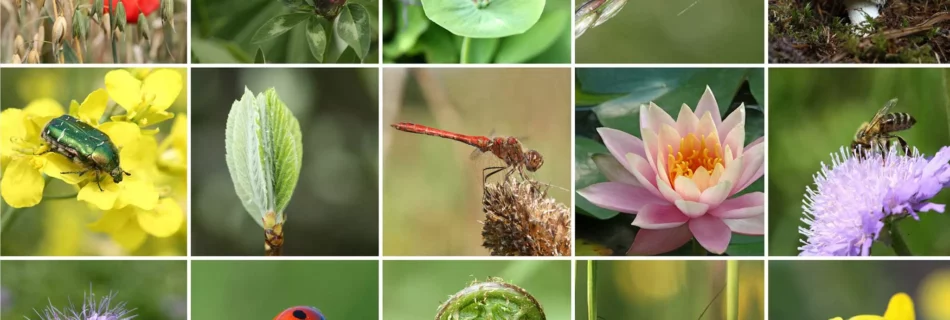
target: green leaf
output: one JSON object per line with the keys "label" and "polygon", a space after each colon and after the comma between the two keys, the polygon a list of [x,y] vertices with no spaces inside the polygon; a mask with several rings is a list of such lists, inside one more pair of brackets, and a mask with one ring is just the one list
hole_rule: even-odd
{"label": "green leaf", "polygon": [[727,248],[726,253],[732,256],[762,256],[764,253],[764,236],[751,236],[733,233],[729,246]]}
{"label": "green leaf", "polygon": [[748,79],[750,90],[755,98],[757,103],[760,105],[765,106],[766,102],[765,100],[764,79],[764,68],[753,68],[749,73]]}
{"label": "green leaf", "polygon": [[396,16],[395,22],[396,34],[392,40],[387,42],[384,46],[383,54],[388,59],[395,59],[403,55],[408,51],[415,46],[421,35],[428,29],[430,22],[426,17],[422,7],[417,5],[407,5],[397,1],[396,4],[396,12],[392,13]]}
{"label": "green leaf", "polygon": [[321,20],[326,21],[324,18],[315,16],[309,20],[306,35],[308,44],[313,57],[319,62],[323,62],[325,51],[326,53],[328,39],[327,38],[326,30],[324,28],[324,24]]}
{"label": "green leaf", "polygon": [[545,5],[545,0],[490,0],[489,4],[481,8],[472,0],[420,0],[429,19],[456,35],[473,38],[499,38],[524,33],[534,25],[540,18]]}
{"label": "green leaf", "polygon": [[260,48],[258,48],[255,55],[254,63],[264,64],[266,61],[263,50]]}
{"label": "green leaf", "polygon": [[263,216],[269,212],[276,212],[278,222],[282,222],[286,219],[283,213],[292,195],[299,177],[302,161],[302,140],[298,121],[278,97],[276,92],[273,88],[255,96],[247,88],[241,100],[235,101],[229,113],[226,128],[226,161],[237,194],[246,210],[259,225],[263,226]]}
{"label": "green leaf", "polygon": [[313,14],[307,13],[291,13],[289,14],[279,15],[267,21],[259,28],[251,39],[251,44],[256,44],[270,40],[285,33],[290,30],[298,24],[308,19]]}
{"label": "green leaf", "polygon": [[63,48],[62,53],[64,56],[65,63],[76,64],[74,63],[79,63],[79,60],[75,52],[71,46],[68,41],[64,42],[63,43]]}
{"label": "green leaf", "polygon": [[356,4],[349,4],[344,7],[336,19],[335,24],[335,32],[347,45],[353,48],[360,59],[363,60],[368,53],[370,45],[370,36],[372,32],[370,29],[369,14],[363,6]]}
{"label": "green leaf", "polygon": [[525,33],[504,38],[495,61],[497,63],[521,63],[529,60],[543,52],[553,44],[571,24],[571,17],[568,11],[550,11],[543,14],[538,22]]}
{"label": "green leaf", "polygon": [[241,63],[229,50],[225,45],[212,41],[204,40],[197,38],[192,38],[192,53],[199,63]]}
{"label": "green leaf", "polygon": [[[575,189],[579,190],[594,184],[607,181],[606,177],[600,173],[592,158],[594,154],[605,153],[610,153],[605,146],[591,139],[578,136],[575,139]],[[585,213],[590,215],[599,219],[605,220],[616,216],[618,212],[598,207],[593,204],[578,194],[575,197],[576,205],[582,209],[581,213]]]}
{"label": "green leaf", "polygon": [[455,37],[448,31],[440,27],[433,26],[426,32],[422,36],[419,40],[419,45],[424,53],[428,63],[458,63],[460,58],[459,54],[459,48],[455,43]]}

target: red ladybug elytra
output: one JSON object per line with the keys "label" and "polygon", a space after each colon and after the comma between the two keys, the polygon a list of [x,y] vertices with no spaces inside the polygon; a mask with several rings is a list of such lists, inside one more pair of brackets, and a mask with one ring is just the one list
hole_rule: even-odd
{"label": "red ladybug elytra", "polygon": [[276,316],[273,320],[326,320],[326,319],[319,310],[313,307],[305,306],[298,306],[296,307],[288,308]]}

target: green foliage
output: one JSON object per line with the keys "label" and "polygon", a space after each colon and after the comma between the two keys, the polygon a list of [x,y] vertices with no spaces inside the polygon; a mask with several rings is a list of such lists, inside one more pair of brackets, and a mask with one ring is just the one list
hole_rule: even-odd
{"label": "green foliage", "polygon": [[263,227],[262,217],[269,212],[276,212],[278,216],[277,222],[284,222],[283,212],[289,201],[298,180],[302,162],[302,146],[300,129],[297,120],[286,106],[279,99],[274,89],[270,89],[256,97],[247,89],[241,100],[235,101],[229,114],[226,135],[227,163],[235,189],[247,212]]}
{"label": "green foliage", "polygon": [[[192,48],[193,61],[200,63],[252,63],[257,51],[261,50],[271,63],[371,63],[377,60],[378,4],[375,0],[357,0],[328,2],[320,2],[315,6],[313,1],[293,0],[282,1],[256,0],[241,1],[235,0],[206,0],[194,3],[196,15],[192,41],[199,43]],[[215,12],[229,12],[223,15],[212,14]]]}
{"label": "green foliage", "polygon": [[[384,4],[384,61],[399,63],[458,63],[464,55],[467,59],[466,63],[569,63],[571,54],[570,11],[570,0],[535,0],[527,1],[505,0],[493,0],[482,6],[470,0],[386,0]],[[468,39],[468,46],[463,46],[463,38]]]}

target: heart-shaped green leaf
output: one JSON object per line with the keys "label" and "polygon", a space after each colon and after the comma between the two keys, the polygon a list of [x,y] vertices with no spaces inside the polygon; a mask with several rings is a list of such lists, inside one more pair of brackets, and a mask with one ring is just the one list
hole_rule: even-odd
{"label": "heart-shaped green leaf", "polygon": [[306,36],[308,45],[313,56],[317,61],[323,63],[328,41],[326,31],[324,28],[324,24],[321,20],[326,21],[324,18],[315,16],[308,21]]}
{"label": "heart-shaped green leaf", "polygon": [[308,19],[313,14],[307,13],[292,13],[290,14],[280,15],[270,19],[261,26],[256,32],[251,41],[252,44],[257,44],[274,38],[290,30],[298,24]]}
{"label": "heart-shaped green leaf", "polygon": [[335,31],[340,39],[344,40],[347,45],[354,49],[360,60],[363,60],[369,51],[371,30],[370,29],[369,14],[363,6],[356,4],[348,4],[342,9],[335,22]]}
{"label": "heart-shaped green leaf", "polygon": [[489,0],[486,6],[476,3],[484,1],[462,0],[422,0],[423,7],[429,19],[451,32],[459,36],[475,38],[493,38],[504,37],[523,33],[530,29],[540,19],[546,0]]}
{"label": "heart-shaped green leaf", "polygon": [[503,39],[496,58],[496,63],[523,63],[543,52],[555,42],[565,29],[569,28],[571,16],[568,11],[548,11],[543,14],[538,22],[530,29],[527,32],[509,37]]}

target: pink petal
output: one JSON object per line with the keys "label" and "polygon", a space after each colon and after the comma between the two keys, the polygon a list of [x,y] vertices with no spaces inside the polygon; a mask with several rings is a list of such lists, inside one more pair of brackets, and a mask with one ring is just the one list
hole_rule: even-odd
{"label": "pink petal", "polygon": [[718,206],[708,212],[708,214],[724,219],[741,219],[764,215],[764,192],[752,192],[730,199],[725,200]]}
{"label": "pink petal", "polygon": [[609,181],[618,182],[638,187],[642,186],[633,174],[612,156],[601,154],[597,154],[592,157],[595,164],[601,173],[604,174]]}
{"label": "pink petal", "polygon": [[644,149],[645,153],[645,157],[648,161],[651,167],[654,172],[658,171],[656,163],[656,155],[657,155],[659,146],[658,145],[659,139],[656,133],[652,131],[648,130],[643,130],[641,127],[641,136],[643,140],[645,147]]}
{"label": "pink petal", "polygon": [[[676,155],[679,151],[680,145],[682,138],[673,126],[665,125],[660,128],[658,144],[659,148],[658,156],[666,160],[671,154]],[[670,149],[672,149],[672,153],[670,153]]]}
{"label": "pink petal", "polygon": [[658,197],[662,196],[656,186],[656,175],[649,163],[638,155],[634,154],[628,154],[627,159],[633,169],[632,173],[639,183],[642,186]]}
{"label": "pink petal", "polygon": [[677,227],[687,222],[690,218],[683,214],[676,206],[669,204],[649,204],[642,207],[640,211],[638,212],[632,225],[645,229],[667,229]]}
{"label": "pink petal", "polygon": [[743,168],[737,179],[737,183],[734,184],[732,193],[736,193],[746,188],[755,181],[764,175],[764,160],[765,144],[757,144],[749,148],[747,148],[742,157]]}
{"label": "pink petal", "polygon": [[690,133],[694,133],[699,123],[699,119],[696,115],[686,104],[683,104],[677,118],[677,124],[676,126],[680,135],[685,137]]}
{"label": "pink petal", "polygon": [[743,102],[738,108],[728,115],[718,128],[718,131],[721,132],[727,133],[733,130],[737,125],[745,123],[745,119],[746,115],[744,106]]}
{"label": "pink petal", "polygon": [[724,253],[728,246],[731,236],[731,229],[719,218],[707,215],[701,217],[691,219],[688,224],[690,231],[700,244],[708,251],[716,254],[720,254]]}
{"label": "pink petal", "polygon": [[700,202],[710,205],[712,207],[716,207],[720,205],[730,194],[732,188],[732,182],[728,181],[722,181],[716,185],[705,190],[702,194],[699,199]]}
{"label": "pink petal", "polygon": [[660,193],[667,201],[671,203],[677,201],[682,200],[682,197],[677,193],[667,181],[661,180],[659,176],[657,176],[657,186]]}
{"label": "pink petal", "polygon": [[610,128],[602,127],[597,129],[607,148],[614,157],[630,170],[629,164],[625,161],[627,153],[633,153],[641,156],[645,156],[644,149],[644,144],[642,140],[632,135],[622,131]]}
{"label": "pink petal", "polygon": [[617,182],[604,182],[591,185],[576,192],[595,205],[602,208],[627,213],[636,213],[645,205],[653,203],[665,203],[665,201],[655,196],[644,188],[632,186]]}
{"label": "pink petal", "polygon": [[724,166],[721,164],[716,164],[710,176],[709,184],[712,185],[718,184],[725,170]]}
{"label": "pink petal", "polygon": [[677,125],[671,116],[658,106],[652,102],[647,106],[641,106],[640,112],[641,112],[640,118],[641,124],[641,131],[647,129],[653,131],[657,131],[665,125],[673,126]]}
{"label": "pink petal", "polygon": [[694,173],[692,179],[699,189],[702,190],[709,188],[709,184],[710,174],[706,168],[701,166]]}
{"label": "pink petal", "polygon": [[723,221],[733,232],[746,235],[764,235],[764,215],[758,215],[760,216],[742,219],[723,219]]}
{"label": "pink petal", "polygon": [[701,116],[695,132],[696,134],[701,135],[708,137],[715,135],[717,136],[717,142],[718,140],[718,130],[715,122],[711,114],[708,113]]}
{"label": "pink petal", "polygon": [[720,127],[722,120],[718,106],[714,95],[709,87],[707,86],[705,91],[699,102],[697,103],[696,112],[695,112],[701,119],[707,112],[711,115],[715,125],[717,128]]}
{"label": "pink petal", "polygon": [[678,200],[675,203],[676,207],[679,208],[682,213],[692,218],[696,218],[705,215],[710,206],[704,203],[696,202],[692,201]]}
{"label": "pink petal", "polygon": [[740,157],[731,161],[731,162],[727,164],[725,170],[719,180],[719,182],[728,181],[731,183],[730,187],[738,183],[741,174],[743,170],[744,159]]}
{"label": "pink petal", "polygon": [[660,179],[656,181],[663,181],[669,183],[671,180],[669,176],[668,167],[667,163],[668,159],[665,155],[668,152],[662,151],[659,153],[664,155],[658,155],[656,159],[654,160],[656,173]]}
{"label": "pink petal", "polygon": [[696,185],[693,180],[685,176],[678,176],[674,183],[674,188],[677,193],[680,194],[683,199],[691,201],[698,201],[700,197],[701,193]]}
{"label": "pink petal", "polygon": [[760,137],[746,145],[745,149],[750,149],[750,148],[763,142],[764,142],[764,136],[762,137]]}
{"label": "pink petal", "polygon": [[672,251],[686,244],[692,237],[688,227],[685,225],[676,228],[656,230],[642,229],[638,231],[633,243],[627,253],[629,255],[656,255]]}
{"label": "pink petal", "polygon": [[742,155],[744,139],[745,139],[744,123],[736,126],[730,131],[728,133],[723,140],[723,147],[731,149],[734,155],[738,157]]}

